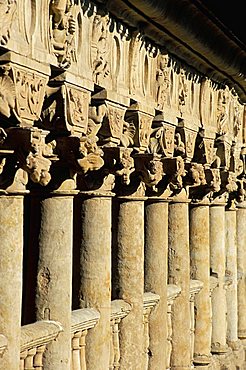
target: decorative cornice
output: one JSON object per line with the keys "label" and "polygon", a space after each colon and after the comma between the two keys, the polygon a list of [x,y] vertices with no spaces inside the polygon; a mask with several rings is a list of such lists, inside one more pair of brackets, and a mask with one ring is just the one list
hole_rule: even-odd
{"label": "decorative cornice", "polygon": [[242,102],[246,102],[246,87],[245,76],[246,72],[245,59],[246,55],[245,51],[237,40],[223,30],[220,24],[205,10],[200,1],[174,0],[159,1],[153,0],[119,0],[115,1],[109,0],[106,5],[112,13],[132,26],[137,26],[144,30],[144,34],[166,48],[167,50],[196,68],[201,72],[218,82],[232,86],[237,90]]}

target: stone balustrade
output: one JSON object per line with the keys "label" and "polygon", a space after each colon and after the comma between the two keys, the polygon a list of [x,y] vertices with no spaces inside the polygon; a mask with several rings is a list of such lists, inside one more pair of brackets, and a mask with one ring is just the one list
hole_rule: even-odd
{"label": "stone balustrade", "polygon": [[123,300],[115,300],[111,302],[111,337],[110,358],[110,364],[109,369],[112,370],[119,369],[120,367],[120,346],[119,327],[120,323],[123,318],[127,316],[131,309],[131,306]]}
{"label": "stone balustrade", "polygon": [[196,294],[198,294],[203,287],[203,283],[201,281],[197,280],[191,280],[190,283],[190,340],[191,360],[191,367],[194,368],[193,364],[194,354],[195,332],[195,298]]}
{"label": "stone balustrade", "polygon": [[172,307],[175,300],[180,294],[181,292],[181,288],[173,284],[168,284],[167,289],[167,300],[168,304],[167,317],[167,342],[166,361],[166,369],[169,370],[170,368],[171,359],[172,347]]}
{"label": "stone balustrade", "polygon": [[3,356],[5,351],[6,351],[7,347],[7,339],[4,337],[6,336],[0,335],[0,359]]}
{"label": "stone balustrade", "polygon": [[149,360],[149,346],[150,342],[149,331],[149,317],[151,313],[151,312],[158,303],[160,299],[160,296],[156,294],[149,292],[145,293],[144,292],[143,312],[144,335],[144,355],[145,353],[144,361],[144,365],[143,370],[148,370]]}
{"label": "stone balustrade", "polygon": [[21,337],[20,360],[20,370],[43,370],[43,356],[44,352],[50,350],[48,345],[58,337],[59,333],[63,331],[63,329],[59,322],[51,321],[39,321],[32,324],[26,325],[21,328]]}
{"label": "stone balustrade", "polygon": [[86,337],[88,330],[94,328],[99,321],[100,315],[95,309],[87,308],[83,308],[85,309],[80,309],[72,311],[71,323],[72,345],[72,353],[71,366],[71,370],[86,370],[86,354],[85,350],[86,342]]}

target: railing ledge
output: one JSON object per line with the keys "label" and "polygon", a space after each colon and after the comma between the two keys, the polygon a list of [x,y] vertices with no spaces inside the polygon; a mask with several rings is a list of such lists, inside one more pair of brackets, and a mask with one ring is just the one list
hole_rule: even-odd
{"label": "railing ledge", "polygon": [[111,320],[118,319],[122,319],[128,315],[131,310],[131,305],[123,300],[119,300],[121,299],[117,300],[113,300],[111,303]]}
{"label": "railing ledge", "polygon": [[100,313],[96,310],[92,308],[83,308],[76,310],[72,311],[71,324],[71,333],[74,334],[75,332],[82,331],[93,328],[98,322],[100,318]]}
{"label": "railing ledge", "polygon": [[57,338],[58,334],[63,331],[63,329],[60,323],[55,321],[47,321],[38,321],[32,324],[22,326],[21,331],[21,352],[32,348],[37,347],[44,345]]}

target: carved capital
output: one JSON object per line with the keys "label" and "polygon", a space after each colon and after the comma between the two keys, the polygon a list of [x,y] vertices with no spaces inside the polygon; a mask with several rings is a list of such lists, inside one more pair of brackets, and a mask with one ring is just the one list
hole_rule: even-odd
{"label": "carved capital", "polygon": [[48,81],[48,76],[44,74],[31,69],[27,67],[20,66],[14,63],[10,62],[0,66],[0,88],[1,92],[0,103],[0,114],[8,126],[20,126],[25,127],[32,126],[34,122],[40,118],[41,111],[45,93],[46,86]]}
{"label": "carved capital", "polygon": [[88,127],[88,112],[89,108],[90,92],[87,90],[72,84],[64,80],[51,80],[46,90],[46,96],[43,108],[41,119],[39,123],[40,127],[47,129],[53,132],[68,133],[75,135],[86,134]]}
{"label": "carved capital", "polygon": [[221,168],[225,170],[229,170],[230,166],[231,154],[231,143],[226,136],[219,136],[215,141],[215,146],[217,149],[217,155],[220,159],[221,163],[220,164]]}
{"label": "carved capital", "polygon": [[154,154],[142,154],[140,153],[135,155],[136,170],[139,171],[141,180],[143,181],[148,189],[154,192],[158,192],[157,184],[162,180],[164,173],[163,168],[163,164],[158,155]]}
{"label": "carved capital", "polygon": [[161,117],[155,117],[152,127],[152,131],[149,142],[149,151],[152,153],[160,154],[166,157],[172,157],[174,153],[175,141],[175,126],[172,125],[163,121]]}
{"label": "carved capital", "polygon": [[143,111],[139,109],[137,104],[133,104],[126,112],[125,116],[125,120],[129,123],[133,123],[136,129],[136,131],[134,137],[134,146],[138,152],[145,152],[147,149],[149,145],[149,141],[152,130],[151,128],[152,124],[153,117],[151,114],[144,112]]}
{"label": "carved capital", "polygon": [[194,156],[197,132],[188,128],[184,127],[183,128],[179,128],[177,129],[176,140],[175,150],[178,156],[179,155],[180,155],[184,158],[185,162],[191,162]]}

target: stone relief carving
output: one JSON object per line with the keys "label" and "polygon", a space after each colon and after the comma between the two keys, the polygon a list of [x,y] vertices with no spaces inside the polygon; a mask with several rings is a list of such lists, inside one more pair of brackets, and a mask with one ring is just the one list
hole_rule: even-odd
{"label": "stone relief carving", "polygon": [[8,64],[1,67],[0,84],[1,89],[0,100],[0,113],[7,118],[11,118],[11,115],[24,126],[29,126],[33,125],[33,122],[39,119],[41,112],[47,82],[48,78],[45,76],[37,72],[33,72],[25,68],[20,68],[13,64]]}
{"label": "stone relief carving", "polygon": [[76,20],[77,15],[76,14],[77,9],[74,0],[51,0],[50,5],[50,26],[51,42],[54,53],[57,57],[60,68],[66,68],[70,67],[71,63],[76,61],[75,39],[75,35],[77,27]]}
{"label": "stone relief carving", "polygon": [[134,171],[135,170],[134,165],[134,160],[131,156],[132,149],[122,149],[124,150],[120,151],[120,157],[119,162],[116,169],[115,174],[116,176],[120,176],[121,178],[121,182],[126,185],[129,185],[130,183],[130,177],[131,175]]}
{"label": "stone relief carving", "polygon": [[91,51],[91,55],[93,75],[93,79],[96,84],[101,85],[110,75],[109,50],[110,50],[108,42],[109,42],[109,32],[108,28],[109,28],[110,19],[108,14],[101,14],[99,13],[94,16],[92,30]]}
{"label": "stone relief carving", "polygon": [[178,94],[179,108],[181,115],[183,114],[185,110],[185,106],[187,102],[188,94],[188,90],[185,71],[182,67],[180,70],[178,84]]}
{"label": "stone relief carving", "polygon": [[93,120],[88,120],[88,127],[86,136],[82,136],[80,139],[79,152],[80,159],[77,159],[78,164],[81,169],[79,172],[85,173],[89,171],[92,171],[100,169],[103,166],[104,162],[102,158],[103,154],[103,150],[99,148],[97,144],[98,140],[97,134],[99,129],[100,129],[100,125],[95,124]]}
{"label": "stone relief carving", "polygon": [[151,153],[155,153],[162,154],[167,157],[172,157],[174,152],[175,130],[175,126],[173,126],[169,124],[161,122],[158,122],[156,127],[153,128],[151,134],[149,146],[149,150]]}
{"label": "stone relief carving", "polygon": [[88,121],[88,114],[90,94],[87,90],[78,87],[68,83],[61,83],[59,82],[54,84],[54,86],[49,86],[46,90],[46,96],[42,112],[40,123],[41,127],[45,129],[49,129],[53,131],[71,132],[69,133],[77,135],[83,133],[84,135],[87,131]]}
{"label": "stone relief carving", "polygon": [[10,37],[10,32],[11,28],[14,18],[16,10],[16,0],[1,0],[0,5],[1,22],[0,27],[0,44],[5,46],[8,42]]}
{"label": "stone relief carving", "polygon": [[145,184],[147,188],[148,188],[154,192],[157,192],[158,190],[157,186],[160,181],[161,181],[164,174],[163,167],[163,165],[159,158],[155,158],[155,156],[151,156],[151,158],[147,159],[146,163],[142,165],[141,171],[141,175],[140,175],[142,180]]}
{"label": "stone relief carving", "polygon": [[168,54],[160,54],[158,57],[157,62],[157,66],[158,66],[156,74],[157,88],[156,98],[157,102],[157,109],[163,110],[165,106],[170,104],[170,86],[171,82],[170,80],[168,64],[169,60]]}
{"label": "stone relief carving", "polygon": [[222,135],[226,134],[228,131],[228,121],[227,123],[228,117],[228,100],[227,91],[223,90],[220,90],[218,94],[217,109],[217,126],[219,134]]}

